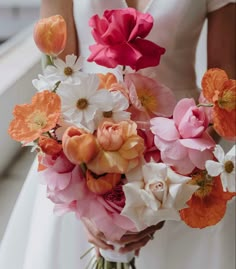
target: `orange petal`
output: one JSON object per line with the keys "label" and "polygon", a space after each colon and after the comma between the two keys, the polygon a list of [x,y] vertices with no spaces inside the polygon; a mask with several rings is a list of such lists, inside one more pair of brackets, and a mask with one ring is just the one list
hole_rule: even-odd
{"label": "orange petal", "polygon": [[107,89],[107,90],[111,88],[112,84],[117,83],[117,80],[114,74],[107,72],[109,73],[104,74],[98,73],[100,74],[97,74],[100,80],[100,83],[98,89]]}
{"label": "orange petal", "polygon": [[38,144],[41,149],[44,153],[52,156],[56,156],[60,153],[62,149],[62,145],[58,143],[55,139],[43,136],[42,135],[39,139],[39,140]]}
{"label": "orange petal", "polygon": [[38,93],[33,96],[31,104],[16,105],[13,112],[14,118],[10,124],[8,131],[10,136],[17,141],[23,141],[26,143],[33,141],[39,137],[43,133],[47,132],[56,126],[60,113],[61,103],[60,98],[57,94],[47,91],[42,92]]}
{"label": "orange petal", "polygon": [[102,176],[96,177],[88,170],[86,172],[87,187],[88,185],[89,190],[97,194],[101,195],[111,190],[120,182],[121,178],[121,174],[114,173],[112,174],[109,173]]}
{"label": "orange petal", "polygon": [[87,163],[93,159],[97,154],[99,152],[99,148],[95,138],[92,134],[84,132],[83,130],[73,127],[69,127],[63,136],[62,140],[63,148],[65,154],[70,161],[75,164],[86,163]]}
{"label": "orange petal", "polygon": [[217,106],[216,105],[213,109],[213,122],[215,131],[222,137],[228,140],[235,140],[236,138],[236,110],[228,111]]}
{"label": "orange petal", "polygon": [[41,19],[37,22],[34,28],[34,40],[39,50],[48,55],[55,56],[59,54],[64,50],[66,43],[67,36],[67,32],[66,23],[63,17],[59,15],[55,15],[50,17]]}
{"label": "orange petal", "polygon": [[224,83],[228,80],[228,77],[225,71],[217,68],[214,68],[207,70],[202,79],[202,88],[204,97],[210,102],[214,102],[214,100],[215,96],[219,95],[222,91]]}
{"label": "orange petal", "polygon": [[180,215],[183,221],[188,225],[193,228],[203,228],[217,224],[224,216],[225,214],[227,202],[229,200],[236,194],[234,193],[225,193],[222,188],[221,181],[219,177],[214,178],[214,183],[212,191],[210,194],[202,198],[193,194],[192,198],[187,203],[189,207],[184,209],[180,211]]}

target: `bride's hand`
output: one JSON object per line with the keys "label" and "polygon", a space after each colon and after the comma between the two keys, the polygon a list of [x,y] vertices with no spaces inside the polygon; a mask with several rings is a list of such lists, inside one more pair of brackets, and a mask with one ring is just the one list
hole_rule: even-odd
{"label": "bride's hand", "polygon": [[138,255],[140,248],[144,247],[148,242],[154,238],[154,233],[162,228],[164,224],[164,221],[162,221],[155,225],[149,227],[142,231],[138,233],[128,233],[121,237],[121,239],[115,243],[117,243],[123,245],[123,247],[119,249],[121,253],[125,253],[131,251],[135,251],[136,255]]}
{"label": "bride's hand", "polygon": [[[88,219],[87,218],[83,218],[81,219],[83,223],[87,233],[88,242],[94,245],[95,247],[105,249],[109,249],[113,250],[114,248],[114,247],[106,242],[109,240],[107,240],[102,232],[98,230],[94,224]],[[96,250],[97,254],[98,256],[98,252]]]}

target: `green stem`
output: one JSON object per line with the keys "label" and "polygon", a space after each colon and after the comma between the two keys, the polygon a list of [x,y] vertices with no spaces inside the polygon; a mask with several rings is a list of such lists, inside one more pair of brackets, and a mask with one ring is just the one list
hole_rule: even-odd
{"label": "green stem", "polygon": [[209,104],[205,103],[201,103],[196,106],[198,107],[213,107],[213,104],[207,103]]}

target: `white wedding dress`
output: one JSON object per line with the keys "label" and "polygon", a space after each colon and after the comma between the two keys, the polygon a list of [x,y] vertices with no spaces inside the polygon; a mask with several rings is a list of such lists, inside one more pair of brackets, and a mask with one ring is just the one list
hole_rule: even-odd
{"label": "white wedding dress", "polygon": [[[46,198],[44,186],[40,185],[35,162],[28,175],[13,212],[0,248],[0,269],[84,269],[88,261],[88,257],[81,261],[80,256],[91,247],[87,242],[83,227],[78,219],[71,213],[61,217],[56,217],[53,213],[53,204]],[[194,67],[196,46],[207,12],[215,10],[235,0],[151,0],[145,10],[153,15],[155,22],[154,26],[148,38],[166,48],[166,54],[161,58],[161,63],[158,67],[145,70],[146,73],[167,85],[175,92],[178,98],[193,96],[197,99],[198,93],[196,84]],[[155,239],[151,241],[141,250],[140,257],[136,259],[137,269],[164,269],[235,269],[235,200],[229,203],[225,218],[215,226],[202,229],[193,229],[180,222],[168,221],[161,230],[156,232]],[[74,14],[79,36],[81,54],[87,58],[89,54],[88,46],[94,42],[92,38],[88,24],[88,19],[96,13],[101,15],[105,9],[124,8],[128,6],[124,0],[88,0],[82,1],[74,0]],[[100,72],[106,70],[88,62],[83,69],[89,72]]]}

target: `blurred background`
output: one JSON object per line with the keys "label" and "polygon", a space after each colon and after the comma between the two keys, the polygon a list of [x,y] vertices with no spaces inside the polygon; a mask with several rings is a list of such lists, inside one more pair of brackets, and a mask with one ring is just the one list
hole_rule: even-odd
{"label": "blurred background", "polygon": [[41,72],[40,58],[41,56],[38,50],[35,46],[32,37],[32,31],[34,23],[39,17],[39,10],[40,0],[0,0],[0,92],[0,121],[1,125],[0,130],[0,197],[0,242],[2,237],[11,213],[26,176],[35,156],[35,153],[30,153],[28,148],[21,148],[20,144],[10,139],[7,132],[8,126],[12,118],[12,111],[14,106],[19,103],[25,103],[30,101],[34,90],[31,83],[32,79],[37,77],[37,74]]}
{"label": "blurred background", "polygon": [[[3,235],[13,208],[21,189],[31,165],[35,157],[35,153],[31,153],[29,147],[22,148],[19,143],[12,140],[7,133],[9,123],[12,119],[12,110],[16,104],[21,104],[30,102],[31,98],[35,91],[32,85],[31,81],[42,73],[41,66],[41,55],[34,43],[32,36],[33,25],[39,17],[39,10],[40,0],[0,0],[0,95],[0,121],[1,125],[0,130],[0,220],[0,242]],[[200,79],[205,69],[206,63],[206,25],[205,24],[198,46],[196,67]]]}

